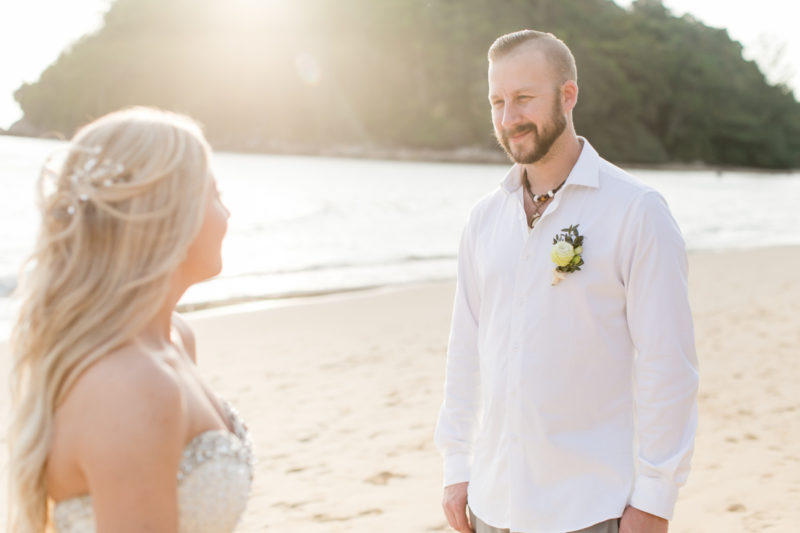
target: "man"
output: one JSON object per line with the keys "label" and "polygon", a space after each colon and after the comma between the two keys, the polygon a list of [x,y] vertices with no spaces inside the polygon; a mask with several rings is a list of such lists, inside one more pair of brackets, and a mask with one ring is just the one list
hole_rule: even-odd
{"label": "man", "polygon": [[500,37],[489,49],[489,98],[496,137],[515,164],[497,189],[473,207],[459,249],[458,278],[447,360],[445,394],[435,438],[444,456],[444,513],[456,531],[542,533],[585,532],[666,533],[680,486],[687,480],[697,420],[696,396],[698,375],[687,289],[687,264],[684,241],[661,196],[605,160],[574,130],[572,112],[579,96],[574,58],[565,44],[550,34],[527,30]]}

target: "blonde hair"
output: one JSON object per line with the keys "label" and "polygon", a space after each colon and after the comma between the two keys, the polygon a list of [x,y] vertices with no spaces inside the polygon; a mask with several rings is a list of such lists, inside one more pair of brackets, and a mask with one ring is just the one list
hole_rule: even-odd
{"label": "blonde hair", "polygon": [[106,354],[128,342],[149,323],[165,303],[170,287],[170,280],[203,222],[206,192],[212,180],[209,164],[210,150],[197,124],[187,117],[149,108],[131,108],[106,115],[80,129],[68,146],[64,162],[55,169],[43,170],[38,189],[41,223],[35,250],[22,271],[17,295],[21,300],[20,309],[11,337],[13,364],[11,379],[12,421],[9,430],[9,531],[16,533],[39,533],[50,529],[50,506],[44,481],[55,410],[82,372]]}

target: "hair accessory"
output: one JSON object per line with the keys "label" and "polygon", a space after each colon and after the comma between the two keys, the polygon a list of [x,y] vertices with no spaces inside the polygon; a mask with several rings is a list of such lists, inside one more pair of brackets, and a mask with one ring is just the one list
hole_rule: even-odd
{"label": "hair accessory", "polygon": [[[99,189],[110,187],[116,184],[127,181],[130,177],[129,171],[121,164],[106,158],[99,158],[104,149],[100,146],[89,147],[75,144],[71,144],[61,149],[57,150],[48,157],[42,169],[39,182],[40,193],[42,197],[57,195],[59,207],[52,213],[59,218],[71,218],[77,211],[80,206],[92,200]],[[64,165],[70,158],[78,162],[67,170]],[[72,172],[65,175],[68,170]]]}
{"label": "hair accessory", "polygon": [[[81,203],[86,203],[93,197],[97,189],[112,186],[127,179],[124,166],[109,159],[105,158],[101,160],[97,156],[103,151],[99,145],[91,148],[77,147],[77,149],[92,155],[82,165],[78,165],[74,171],[68,177],[73,197]],[[74,200],[67,208],[67,214],[74,215],[76,208]]]}

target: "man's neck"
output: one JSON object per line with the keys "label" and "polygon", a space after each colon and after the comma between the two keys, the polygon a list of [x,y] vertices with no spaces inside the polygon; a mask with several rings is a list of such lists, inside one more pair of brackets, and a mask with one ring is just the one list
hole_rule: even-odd
{"label": "man's neck", "polygon": [[557,187],[566,179],[579,158],[582,148],[582,143],[572,131],[567,130],[553,145],[546,156],[534,163],[522,166],[533,193],[541,194]]}

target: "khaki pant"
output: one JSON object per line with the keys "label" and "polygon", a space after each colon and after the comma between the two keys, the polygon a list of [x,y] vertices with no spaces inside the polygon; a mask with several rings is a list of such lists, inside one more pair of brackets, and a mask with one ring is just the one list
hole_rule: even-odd
{"label": "khaki pant", "polygon": [[[574,532],[566,532],[569,533],[618,533],[619,529],[619,519],[611,519]],[[476,533],[510,533],[509,529],[500,529],[488,525],[475,516],[471,509],[469,509],[469,514],[471,523]]]}

